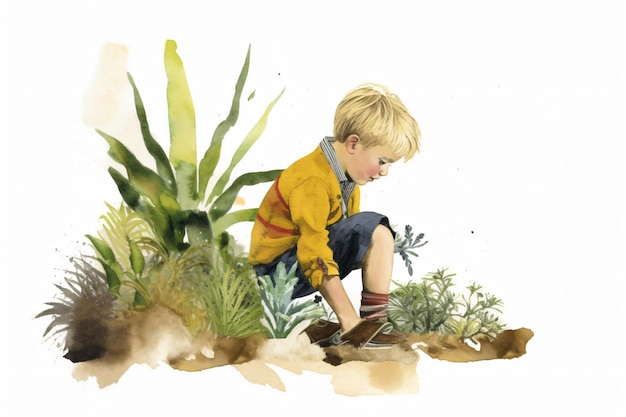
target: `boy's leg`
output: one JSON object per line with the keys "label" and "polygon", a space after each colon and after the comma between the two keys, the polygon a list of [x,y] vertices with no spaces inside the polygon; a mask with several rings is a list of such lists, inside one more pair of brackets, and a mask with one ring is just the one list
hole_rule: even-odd
{"label": "boy's leg", "polygon": [[372,320],[376,320],[387,321],[387,309],[389,302],[389,296],[385,293],[375,293],[363,291],[361,294],[361,303],[359,311],[360,317]]}
{"label": "boy's leg", "polygon": [[329,227],[329,244],[333,250],[335,259],[340,269],[342,279],[355,269],[361,269],[363,289],[359,314],[361,318],[376,319],[386,319],[387,315],[388,296],[392,275],[395,239],[387,217],[373,212],[362,212],[343,220]]}
{"label": "boy's leg", "polygon": [[392,277],[394,248],[395,240],[389,228],[383,225],[378,225],[373,231],[369,248],[363,257],[362,266],[362,270],[363,290],[361,299],[360,316],[364,318],[386,320],[387,316],[388,296]]}

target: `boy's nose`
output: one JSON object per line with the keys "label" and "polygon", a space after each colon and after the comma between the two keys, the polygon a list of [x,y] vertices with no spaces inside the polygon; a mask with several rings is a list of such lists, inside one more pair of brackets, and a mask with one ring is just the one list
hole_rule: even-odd
{"label": "boy's nose", "polygon": [[386,176],[388,173],[389,166],[390,165],[386,164],[382,166],[379,172],[380,177],[381,176]]}

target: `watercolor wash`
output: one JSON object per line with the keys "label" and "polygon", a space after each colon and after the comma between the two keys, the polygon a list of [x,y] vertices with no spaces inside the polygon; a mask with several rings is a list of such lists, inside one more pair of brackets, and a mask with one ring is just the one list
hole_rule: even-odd
{"label": "watercolor wash", "polygon": [[[295,274],[281,266],[273,284],[269,276],[257,278],[243,250],[229,230],[234,224],[253,221],[257,209],[232,209],[243,187],[274,181],[281,169],[246,173],[232,180],[233,171],[263,133],[272,110],[286,90],[280,91],[240,143],[222,174],[214,180],[228,131],[236,125],[250,65],[250,47],[238,77],[228,116],[216,127],[208,149],[198,158],[195,111],[182,60],[174,40],[167,40],[164,55],[170,143],[168,154],[157,142],[151,132],[141,95],[131,74],[126,74],[133,91],[135,109],[144,145],[152,160],[149,164],[139,160],[122,141],[96,128],[97,133],[109,144],[108,155],[125,170],[107,169],[123,200],[118,204],[105,203],[108,210],[101,218],[101,231],[86,235],[94,253],[73,258],[74,271],[67,271],[62,283],[55,285],[60,294],[37,317],[52,318],[43,337],[54,340],[67,359],[76,363],[76,379],[97,378],[101,387],[116,382],[133,363],[147,363],[155,367],[164,361],[176,369],[193,371],[234,364],[250,381],[285,389],[267,364],[274,364],[295,371],[310,370],[335,376],[335,391],[349,395],[410,392],[417,391],[415,370],[420,351],[437,358],[459,362],[522,356],[533,333],[529,329],[507,330],[499,318],[504,303],[473,282],[465,294],[452,292],[454,275],[441,268],[417,281],[397,285],[390,293],[389,319],[396,329],[408,335],[406,344],[376,351],[340,346],[320,347],[312,344],[301,331],[316,318],[330,318],[322,298],[291,300]],[[412,277],[411,257],[418,257],[416,250],[428,243],[408,225],[396,237],[396,250]],[[357,389],[342,381],[342,366],[349,362],[361,364],[363,373],[372,383]],[[380,381],[392,372],[398,379],[386,385]]]}

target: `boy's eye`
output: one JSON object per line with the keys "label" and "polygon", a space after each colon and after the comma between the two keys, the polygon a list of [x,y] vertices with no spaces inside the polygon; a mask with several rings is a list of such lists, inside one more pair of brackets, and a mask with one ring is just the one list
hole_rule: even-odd
{"label": "boy's eye", "polygon": [[386,164],[387,162],[381,159],[378,160],[380,166],[381,164],[381,166]]}

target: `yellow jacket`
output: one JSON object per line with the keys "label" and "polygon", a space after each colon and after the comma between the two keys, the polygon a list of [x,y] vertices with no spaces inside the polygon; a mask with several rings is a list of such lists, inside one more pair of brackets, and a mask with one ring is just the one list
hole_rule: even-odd
{"label": "yellow jacket", "polygon": [[[298,262],[309,282],[316,289],[321,285],[324,275],[339,275],[338,267],[333,258],[333,253],[328,244],[328,232],[326,228],[342,218],[341,191],[338,179],[319,145],[313,152],[297,161],[284,170],[269,189],[258,209],[257,217],[252,229],[249,262],[253,265],[268,264],[296,245]],[[348,217],[359,212],[360,196],[359,186],[356,185],[347,205]]]}

